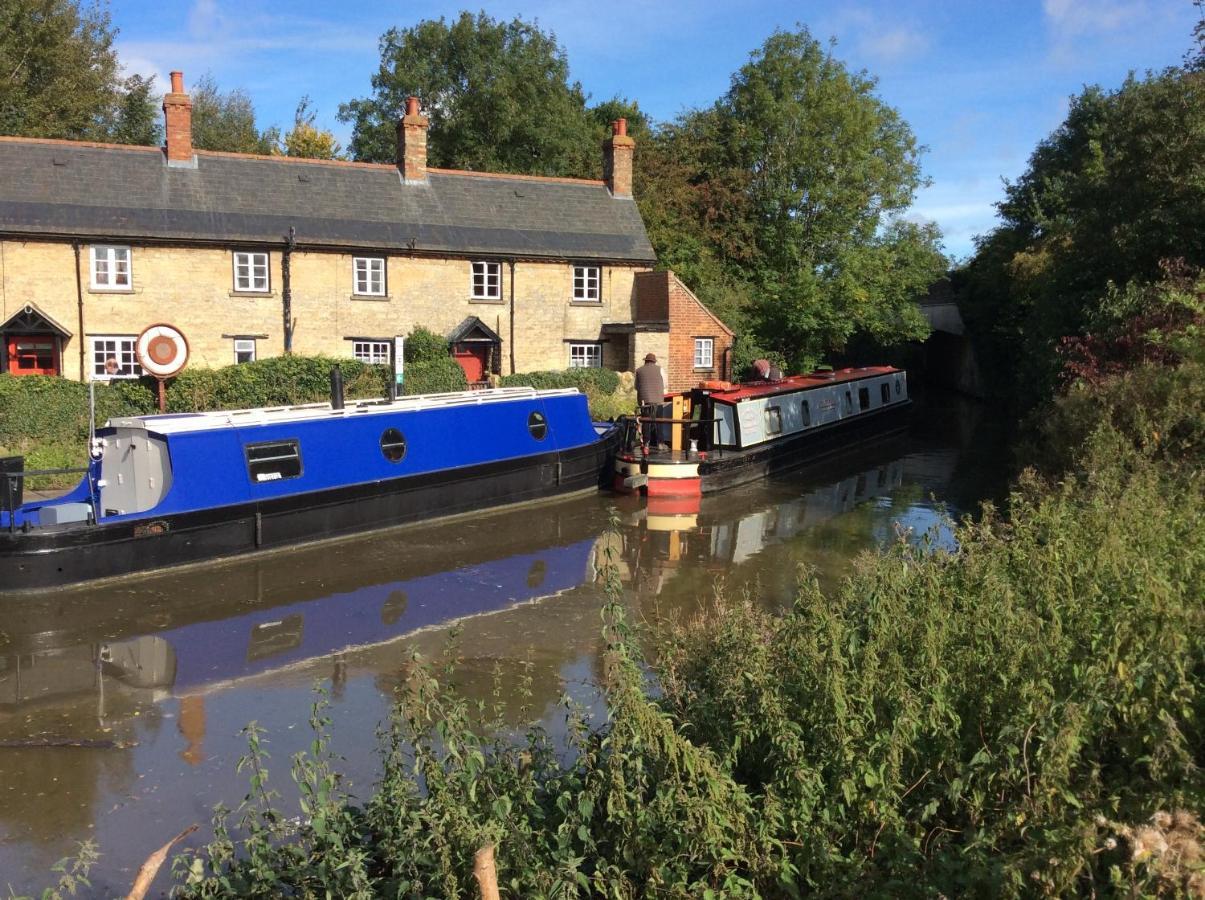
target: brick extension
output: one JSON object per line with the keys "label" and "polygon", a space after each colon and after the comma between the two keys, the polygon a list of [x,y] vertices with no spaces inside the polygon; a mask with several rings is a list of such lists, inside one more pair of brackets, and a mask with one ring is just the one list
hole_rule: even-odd
{"label": "brick extension", "polygon": [[[669,270],[640,272],[635,275],[636,311],[635,319],[638,324],[651,325],[664,322],[669,329],[667,358],[660,361],[666,371],[668,391],[686,390],[704,380],[726,380],[731,378],[731,349],[734,333],[721,321]],[[713,339],[713,366],[708,369],[695,369],[694,364],[694,342],[697,337]]]}

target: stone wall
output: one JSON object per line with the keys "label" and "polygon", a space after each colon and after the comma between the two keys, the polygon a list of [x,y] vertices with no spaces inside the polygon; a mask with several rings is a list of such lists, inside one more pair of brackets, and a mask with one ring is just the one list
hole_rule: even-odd
{"label": "stone wall", "polygon": [[[166,322],[181,328],[190,342],[191,365],[214,367],[234,362],[232,335],[257,335],[257,355],[262,358],[283,353],[282,250],[269,251],[270,289],[263,294],[245,294],[233,291],[233,250],[212,248],[135,246],[131,248],[132,288],[121,292],[90,289],[88,246],[80,247],[85,335],[135,335],[151,324]],[[502,298],[496,302],[471,300],[471,261],[397,256],[387,258],[385,298],[353,298],[352,254],[297,252],[292,257],[292,313],[295,324],[293,350],[300,354],[352,355],[351,338],[391,338],[421,325],[445,335],[469,316],[477,316],[503,338],[503,372],[510,372],[510,304],[512,285],[510,264],[502,262]],[[603,324],[633,322],[635,302],[634,282],[638,267],[601,266],[601,302],[573,303],[573,264],[560,262],[517,262],[514,267],[514,358],[516,371],[567,368],[570,341],[600,341]],[[78,379],[80,330],[73,251],[68,243],[0,241],[0,321],[5,321],[31,302],[74,334],[63,348],[63,375]]]}

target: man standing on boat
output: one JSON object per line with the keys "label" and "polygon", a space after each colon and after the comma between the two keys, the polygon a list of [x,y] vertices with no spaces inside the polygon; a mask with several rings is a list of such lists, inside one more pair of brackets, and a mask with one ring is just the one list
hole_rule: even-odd
{"label": "man standing on boat", "polygon": [[[655,417],[660,415],[664,406],[666,387],[665,377],[654,353],[647,353],[644,359],[644,365],[635,371],[635,384],[640,416],[645,417]],[[662,428],[646,424],[643,435],[645,443],[663,443],[660,433]]]}

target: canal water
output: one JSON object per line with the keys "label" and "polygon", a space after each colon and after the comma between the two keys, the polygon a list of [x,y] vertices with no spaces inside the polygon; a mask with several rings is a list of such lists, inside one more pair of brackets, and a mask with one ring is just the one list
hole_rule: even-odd
{"label": "canal water", "polygon": [[470,695],[488,697],[498,672],[509,691],[529,677],[532,711],[556,731],[556,702],[565,692],[589,703],[600,650],[601,567],[609,557],[620,570],[629,618],[637,621],[695,610],[722,584],[729,591],[749,590],[769,606],[788,606],[801,565],[811,567],[828,585],[838,582],[856,554],[900,538],[952,543],[943,516],[976,512],[984,499],[999,500],[1004,487],[1005,429],[984,406],[945,394],[921,399],[909,433],[795,476],[704,498],[697,508],[649,508],[640,499],[599,495],[423,527],[410,527],[342,543],[102,587],[0,600],[0,888],[29,893],[51,882],[51,866],[90,837],[103,854],[92,879],[96,896],[125,895],[142,861],[169,837],[197,822],[204,840],[214,803],[237,806],[247,787],[234,768],[246,745],[239,732],[252,719],[267,731],[270,779],[290,799],[289,757],[310,743],[306,722],[316,682],[329,691],[334,744],[354,794],[367,796],[377,771],[374,730],[385,716],[403,663],[415,651],[439,655],[455,625],[463,662],[457,682]]}

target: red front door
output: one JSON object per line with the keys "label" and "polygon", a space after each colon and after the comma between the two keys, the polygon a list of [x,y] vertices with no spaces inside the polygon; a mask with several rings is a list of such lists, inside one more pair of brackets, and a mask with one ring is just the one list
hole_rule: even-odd
{"label": "red front door", "polygon": [[6,339],[7,368],[10,375],[60,375],[58,338],[50,334],[34,334],[32,335],[8,335]]}
{"label": "red front door", "polygon": [[461,345],[456,348],[453,355],[455,359],[464,370],[467,380],[470,384],[485,380],[486,365],[488,350],[484,347],[479,348]]}

